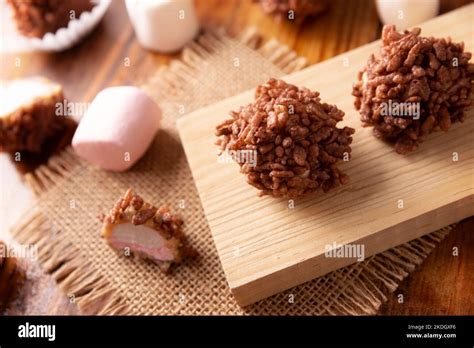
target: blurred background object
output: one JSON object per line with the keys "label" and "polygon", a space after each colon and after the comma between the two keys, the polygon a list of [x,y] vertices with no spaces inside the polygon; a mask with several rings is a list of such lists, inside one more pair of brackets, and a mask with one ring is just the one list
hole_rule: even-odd
{"label": "blurred background object", "polygon": [[0,46],[0,52],[42,51],[59,52],[70,48],[77,44],[85,37],[90,34],[102,19],[112,0],[35,0],[26,1],[22,0],[0,0],[2,42]]}
{"label": "blurred background object", "polygon": [[399,31],[406,29],[435,17],[438,13],[439,9],[439,0],[376,0],[378,14],[383,24],[391,24],[395,25]]}
{"label": "blurred background object", "polygon": [[93,3],[89,0],[66,0],[62,1],[52,0],[34,0],[30,1],[18,0],[6,0],[13,12],[13,18],[17,29],[23,36],[41,38],[47,33],[54,33],[61,28],[67,27],[69,22],[83,13],[88,12],[93,8]]}
{"label": "blurred background object", "polygon": [[181,0],[177,1],[161,0],[126,0],[126,5],[129,17],[138,40],[144,48],[163,53],[173,53],[180,50],[196,36],[199,30],[198,18],[197,18],[193,0]]}
{"label": "blurred background object", "polygon": [[278,20],[282,20],[286,19],[292,21],[301,22],[307,18],[315,16],[325,11],[330,4],[330,0],[256,0],[254,1],[259,2],[263,11]]}

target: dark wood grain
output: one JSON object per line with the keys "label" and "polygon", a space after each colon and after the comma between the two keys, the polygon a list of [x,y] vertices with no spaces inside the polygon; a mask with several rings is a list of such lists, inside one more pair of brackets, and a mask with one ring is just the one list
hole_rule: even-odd
{"label": "dark wood grain", "polygon": [[[102,89],[108,86],[128,84],[139,85],[147,80],[155,71],[175,57],[152,53],[140,47],[136,40],[122,1],[114,0],[103,21],[94,32],[79,45],[65,52],[57,54],[40,53],[13,55],[1,55],[0,78],[9,79],[37,75],[42,75],[62,84],[67,98],[72,101],[89,102]],[[284,22],[278,23],[262,13],[258,5],[248,0],[196,0],[199,18],[204,27],[223,27],[230,33],[236,35],[252,25],[256,27],[265,39],[274,38],[284,43],[301,55],[306,57],[311,64],[319,62],[379,38],[381,26],[376,13],[374,2],[367,0],[335,0],[328,12],[300,25]],[[381,314],[393,315],[412,314],[474,314],[472,295],[474,291],[473,269],[474,265],[474,217],[463,222],[439,245],[418,270],[410,275],[382,308]],[[35,275],[23,290],[15,305],[8,313],[13,314],[76,314],[77,310],[49,276],[40,273],[32,263],[29,268],[35,270]],[[441,11],[445,12],[471,2],[470,0],[441,0]],[[5,236],[7,227],[13,223],[15,216],[7,212],[1,224],[0,237]],[[2,185],[11,185],[19,180],[10,170],[2,175]],[[9,166],[7,157],[3,154],[0,158],[1,166]],[[25,201],[12,201],[10,206],[25,206]],[[452,256],[453,246],[459,247],[459,256]],[[398,303],[398,294],[404,294],[404,304]],[[16,68],[15,63],[19,57],[22,66]],[[129,59],[130,67],[125,64],[125,59]]]}
{"label": "dark wood grain", "polygon": [[[461,222],[439,245],[427,258],[420,268],[414,272],[400,284],[394,295],[389,297],[389,301],[381,307],[380,315],[463,315],[474,314],[474,256],[474,218],[469,218]],[[399,294],[403,295],[403,303],[399,302]],[[457,247],[458,256],[454,255]]]}

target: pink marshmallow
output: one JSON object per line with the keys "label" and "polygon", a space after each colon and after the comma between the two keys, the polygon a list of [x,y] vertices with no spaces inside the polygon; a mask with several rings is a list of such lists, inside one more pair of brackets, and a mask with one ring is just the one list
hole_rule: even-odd
{"label": "pink marshmallow", "polygon": [[104,169],[114,171],[125,171],[138,161],[144,154],[151,143],[160,125],[161,117],[161,111],[157,104],[146,94],[138,88],[129,86],[107,88],[100,92],[92,102],[80,122],[72,141],[73,148],[80,157]]}

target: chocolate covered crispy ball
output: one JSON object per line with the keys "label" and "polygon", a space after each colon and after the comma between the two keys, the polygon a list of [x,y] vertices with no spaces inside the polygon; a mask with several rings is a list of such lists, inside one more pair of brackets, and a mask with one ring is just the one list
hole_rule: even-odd
{"label": "chocolate covered crispy ball", "polygon": [[453,123],[463,121],[466,116],[465,112],[472,102],[472,87],[474,72],[474,65],[469,63],[472,54],[464,51],[464,43],[455,43],[449,38],[420,37],[421,30],[417,28],[399,34],[394,26],[384,26],[382,34],[382,45],[379,56],[372,55],[364,69],[359,73],[358,81],[353,88],[353,94],[356,98],[355,107],[360,113],[363,126],[372,126],[376,137],[393,143],[397,153],[405,154],[415,150],[428,134],[437,131],[448,131]]}
{"label": "chocolate covered crispy ball", "polygon": [[256,2],[260,3],[263,12],[272,16],[276,19],[279,20],[286,18],[298,21],[301,21],[308,17],[314,16],[326,10],[329,5],[329,0],[253,0]]}
{"label": "chocolate covered crispy ball", "polygon": [[282,80],[270,79],[267,83],[257,87],[254,102],[231,114],[232,118],[225,121],[217,127],[216,134],[219,138],[218,143],[223,151],[228,152],[241,167],[241,172],[247,175],[248,183],[260,190],[260,195],[294,198],[312,193],[320,189],[325,192],[348,181],[348,177],[337,168],[337,161],[350,158],[353,129],[348,127],[338,128],[336,124],[343,120],[344,113],[333,105],[321,103],[318,92],[313,92],[306,88],[299,88]]}

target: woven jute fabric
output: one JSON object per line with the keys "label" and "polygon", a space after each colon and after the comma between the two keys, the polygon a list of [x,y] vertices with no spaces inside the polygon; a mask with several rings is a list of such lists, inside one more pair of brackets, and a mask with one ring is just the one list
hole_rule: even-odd
{"label": "woven jute fabric", "polygon": [[[228,287],[175,125],[176,119],[184,114],[256,86],[271,77],[279,77],[305,67],[306,61],[275,41],[261,43],[255,31],[249,31],[238,38],[231,38],[220,32],[206,32],[184,50],[181,58],[160,71],[143,87],[162,107],[164,114],[163,126],[145,157],[128,172],[119,174],[102,171],[83,162],[69,149],[25,178],[38,196],[37,206],[29,212],[15,228],[13,233],[22,243],[36,243],[41,264],[53,276],[68,295],[74,297],[82,312],[101,314],[197,315],[212,314],[297,315],[352,314],[374,314],[390,293],[396,289],[400,281],[414,269],[449,231],[449,227],[303,284],[244,308],[238,306]],[[199,252],[199,258],[179,266],[171,276],[164,275],[151,263],[122,255],[110,249],[100,237],[100,223],[97,217],[101,212],[107,212],[113,204],[131,186],[146,200],[156,205],[168,204],[185,220],[185,230],[190,242]]]}

